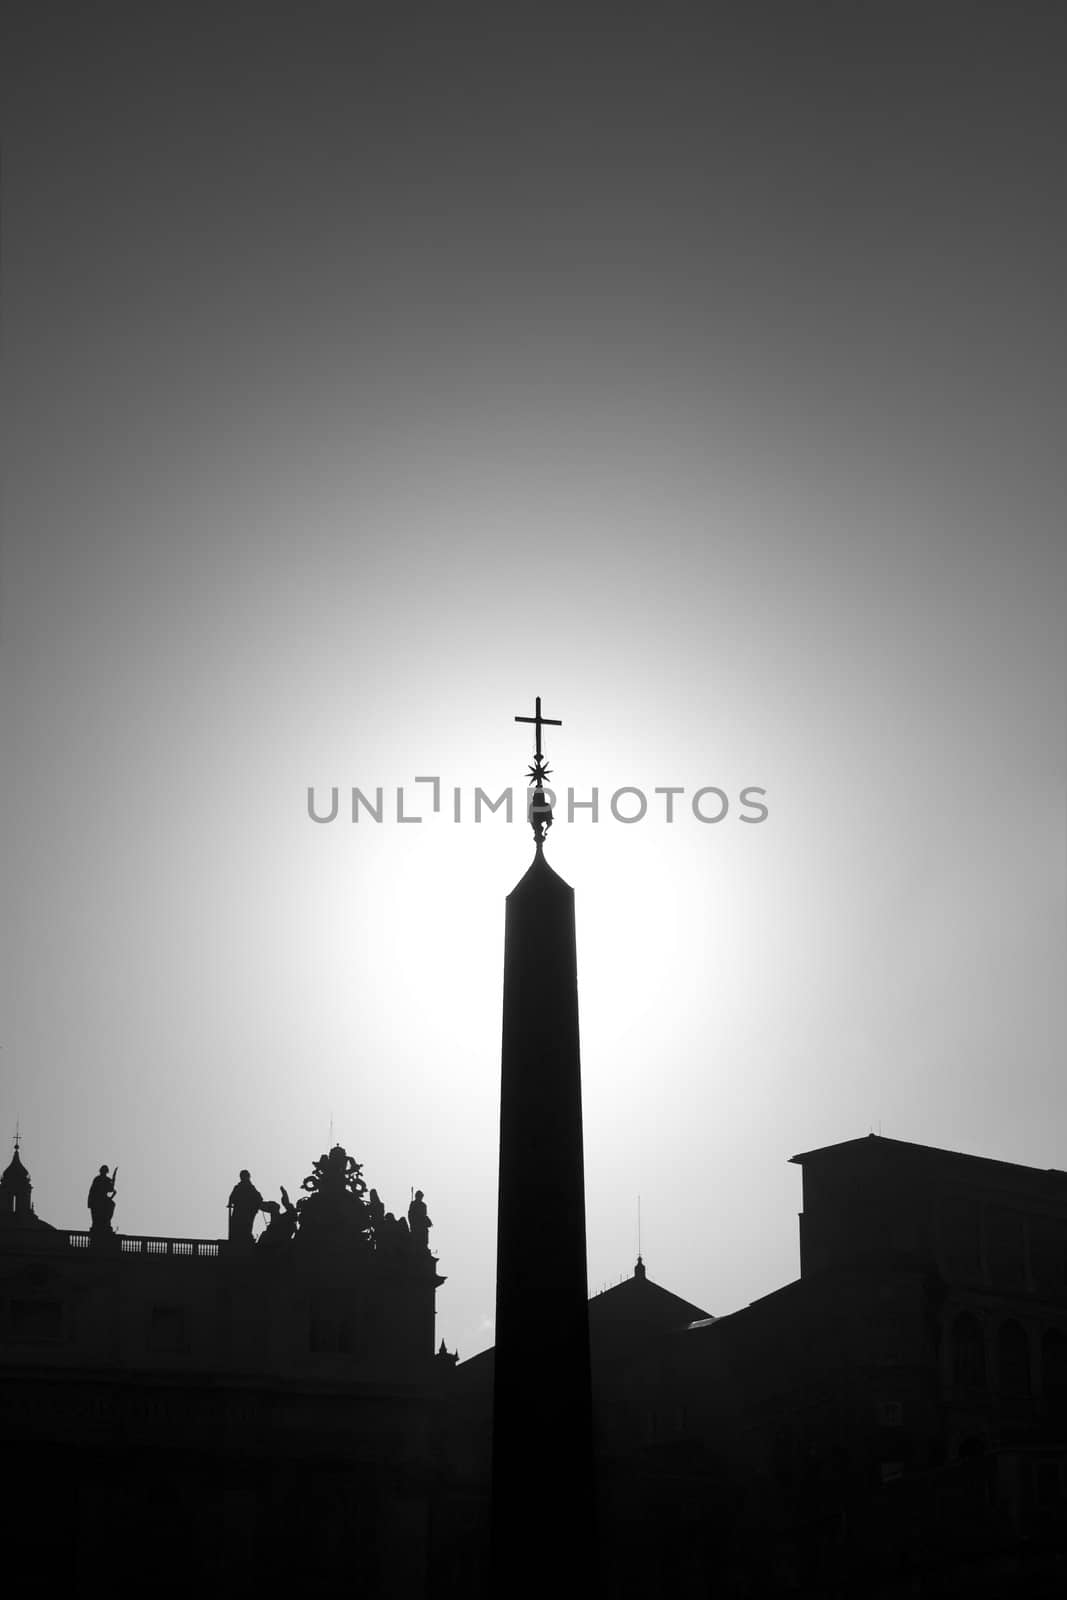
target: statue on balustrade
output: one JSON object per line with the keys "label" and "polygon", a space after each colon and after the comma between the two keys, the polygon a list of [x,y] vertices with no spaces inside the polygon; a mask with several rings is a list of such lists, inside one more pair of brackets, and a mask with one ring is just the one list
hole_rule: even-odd
{"label": "statue on balustrade", "polygon": [[256,1217],[260,1211],[265,1209],[263,1198],[252,1182],[248,1169],[241,1169],[239,1180],[231,1192],[228,1201],[229,1223],[229,1239],[231,1243],[248,1244],[252,1243],[252,1228]]}
{"label": "statue on balustrade", "polygon": [[411,1237],[407,1220],[403,1217],[397,1218],[392,1212],[385,1212],[376,1234],[376,1248],[379,1255],[387,1258],[402,1256],[410,1251]]}
{"label": "statue on balustrade", "polygon": [[292,1202],[286,1189],[283,1185],[280,1190],[281,1203],[270,1201],[264,1202],[262,1209],[269,1216],[270,1220],[259,1239],[258,1245],[269,1249],[284,1245],[291,1241],[297,1230],[299,1218],[297,1208]]}
{"label": "statue on balustrade", "polygon": [[429,1250],[428,1233],[432,1225],[424,1199],[424,1191],[416,1190],[408,1211],[408,1219],[412,1241],[416,1249]]}
{"label": "statue on balustrade", "polygon": [[300,1221],[299,1239],[301,1243],[317,1241],[321,1244],[354,1245],[358,1248],[369,1248],[371,1225],[371,1210],[367,1200],[367,1186],[362,1175],[362,1168],[341,1145],[336,1145],[314,1163],[313,1172],[301,1183],[306,1194],[296,1203]]}
{"label": "statue on balustrade", "polygon": [[97,1239],[113,1236],[112,1219],[115,1208],[117,1169],[111,1175],[106,1164],[100,1167],[98,1174],[92,1181],[88,1194],[87,1203],[92,1219],[90,1234],[92,1238]]}

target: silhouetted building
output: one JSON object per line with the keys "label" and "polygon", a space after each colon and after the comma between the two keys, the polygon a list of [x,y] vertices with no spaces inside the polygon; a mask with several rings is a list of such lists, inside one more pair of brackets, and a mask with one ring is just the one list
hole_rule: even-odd
{"label": "silhouetted building", "polygon": [[32,1535],[46,1538],[49,1582],[61,1586],[92,1570],[109,1586],[211,1579],[212,1588],[357,1575],[362,1593],[408,1597],[426,1594],[434,1489],[436,1392],[453,1361],[434,1351],[435,1290],[443,1282],[425,1239],[368,1198],[359,1166],[338,1146],[318,1159],[297,1204],[264,1202],[270,1221],[259,1239],[197,1240],[48,1227],[31,1212],[29,1178],[18,1152],[0,1181],[0,1410],[5,1458],[20,1465],[4,1492],[9,1526],[20,1530],[7,1555],[9,1580],[25,1557],[39,1575],[42,1557]]}
{"label": "silhouetted building", "polygon": [[682,1326],[627,1364],[611,1418],[614,1477],[643,1509],[643,1521],[631,1518],[627,1574],[618,1594],[702,1594],[714,1574],[725,1593],[865,1596],[1061,1594],[1067,1575],[1067,1175],[870,1136],[796,1156],[804,1176],[800,1279],[733,1314]]}
{"label": "silhouetted building", "polygon": [[[1067,1175],[872,1137],[802,1154],[801,1277],[740,1311],[716,1317],[652,1282],[644,1269],[587,1302],[602,1556],[592,1592],[619,1600],[663,1596],[1048,1596],[1064,1593],[1067,1550]],[[57,1586],[99,1569],[117,1589],[165,1578],[242,1588],[351,1577],[355,1593],[425,1599],[495,1595],[488,1563],[494,1351],[461,1364],[433,1346],[437,1269],[417,1206],[412,1227],[388,1213],[338,1146],[317,1162],[299,1204],[264,1202],[271,1220],[256,1243],[121,1235],[91,1243],[88,1231],[53,1228],[33,1214],[30,1176],[18,1151],[0,1180],[0,1447],[17,1468],[5,1484],[9,1583],[39,1572],[42,1547]],[[552,1281],[531,1285],[540,1319],[552,1302]]]}
{"label": "silhouetted building", "polygon": [[[1067,1176],[872,1136],[797,1156],[804,1178],[800,1278],[733,1314],[713,1317],[648,1281],[644,1269],[589,1302],[601,1551],[598,1593],[615,1597],[804,1595],[810,1597],[1053,1596],[1067,1591]],[[477,1549],[485,1536],[493,1351],[459,1365],[449,1400],[453,1543],[446,1553],[454,1593],[479,1594]]]}
{"label": "silhouetted building", "polygon": [[[636,1523],[617,1506],[632,1486],[631,1447],[635,1424],[629,1413],[632,1372],[645,1357],[655,1361],[666,1340],[695,1321],[710,1321],[707,1312],[650,1281],[640,1259],[631,1277],[593,1296],[587,1303],[599,1517],[603,1524],[599,1546],[600,1573],[592,1580],[595,1594],[615,1593],[610,1574],[620,1561],[628,1565],[634,1529],[645,1520],[645,1506],[635,1507]],[[487,1596],[498,1592],[487,1576],[487,1563],[496,1351],[492,1347],[459,1364],[448,1387],[446,1409],[449,1468],[447,1504],[442,1504],[435,1555],[445,1594]],[[565,1593],[568,1571],[565,1556],[560,1552],[557,1585]],[[547,1308],[552,1304],[551,1282],[542,1294]],[[616,1542],[621,1529],[624,1543]]]}

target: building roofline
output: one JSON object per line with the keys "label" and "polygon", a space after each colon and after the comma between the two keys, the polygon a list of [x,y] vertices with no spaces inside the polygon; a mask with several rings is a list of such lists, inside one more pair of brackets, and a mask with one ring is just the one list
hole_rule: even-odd
{"label": "building roofline", "polygon": [[868,1135],[798,1153],[788,1158],[790,1163],[803,1166],[807,1162],[851,1152],[877,1149],[890,1155],[909,1156],[914,1158],[946,1160],[993,1170],[1007,1177],[1047,1180],[1051,1178],[1062,1179],[1067,1183],[1067,1171],[1055,1168],[1040,1168],[984,1156],[885,1137],[872,1132]]}

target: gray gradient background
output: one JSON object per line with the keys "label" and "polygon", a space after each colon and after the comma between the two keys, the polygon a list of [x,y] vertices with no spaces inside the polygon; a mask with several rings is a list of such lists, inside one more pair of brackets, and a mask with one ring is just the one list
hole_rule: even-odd
{"label": "gray gradient background", "polygon": [[394,1209],[425,1188],[444,1273],[438,1329],[465,1357],[491,1338],[503,899],[530,856],[523,826],[310,824],[306,785],[521,784],[529,738],[510,720],[539,694],[564,724],[547,746],[564,785],[764,785],[767,823],[559,823],[549,851],[577,892],[592,1286],[632,1268],[639,1191],[650,1275],[720,1314],[796,1276],[797,1150],[868,1132],[1067,1168],[1065,1028],[1064,42],[1060,6],[796,5],[588,9],[395,7],[27,9],[6,39],[4,228],[5,536],[2,644],[5,935],[0,1127],[21,1129],[41,1215],[78,1227],[92,1171],[119,1162],[118,1227],[215,1237],[239,1166],[267,1193],[297,1185],[335,1130]]}

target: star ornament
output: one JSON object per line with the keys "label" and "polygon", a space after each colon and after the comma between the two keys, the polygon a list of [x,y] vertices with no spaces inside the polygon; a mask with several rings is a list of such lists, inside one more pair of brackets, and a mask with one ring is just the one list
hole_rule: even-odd
{"label": "star ornament", "polygon": [[542,758],[536,758],[532,765],[527,769],[527,776],[532,784],[541,785],[551,777],[551,770]]}

